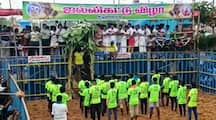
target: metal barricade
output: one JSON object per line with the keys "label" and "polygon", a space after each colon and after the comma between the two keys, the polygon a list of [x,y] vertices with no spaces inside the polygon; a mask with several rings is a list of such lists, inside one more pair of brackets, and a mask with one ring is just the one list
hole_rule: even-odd
{"label": "metal barricade", "polygon": [[200,80],[199,85],[202,90],[208,93],[215,94],[216,94],[216,53],[214,52],[200,52],[200,67],[199,71],[200,75],[199,74]]}
{"label": "metal barricade", "polygon": [[15,64],[9,64],[9,68],[10,70],[15,76],[17,80],[18,84],[22,90],[26,93],[26,96],[28,100],[36,99],[40,99],[45,98],[46,94],[45,88],[45,84],[48,79],[51,75],[53,75],[57,76],[60,81],[61,84],[64,85],[66,84],[66,81],[68,77],[67,72],[67,63],[65,58],[61,56],[51,56],[51,62],[47,63],[28,63],[27,57],[23,57],[19,59],[18,60],[19,56],[16,60],[18,62]]}
{"label": "metal barricade", "polygon": [[[30,120],[29,114],[25,103],[24,98],[21,98],[15,95],[10,96],[12,97],[12,106],[18,110],[19,114],[19,120]],[[10,93],[16,93],[16,92],[21,90],[18,85],[16,80],[13,75],[9,74],[9,87]]]}
{"label": "metal barricade", "polygon": [[193,52],[151,52],[147,53],[133,53],[131,57],[131,58],[124,59],[120,59],[114,60],[116,61],[106,59],[106,57],[96,56],[95,59],[96,59],[94,67],[95,67],[95,73],[98,75],[105,75],[110,76],[113,74],[124,77],[122,78],[126,80],[126,76],[130,73],[142,75],[148,75],[148,80],[150,80],[150,75],[152,75],[155,70],[160,70],[162,75],[166,72],[170,72],[171,74],[175,74],[177,75],[179,80],[184,81],[187,83],[196,82],[198,82],[197,73],[198,75],[198,57],[197,53]]}

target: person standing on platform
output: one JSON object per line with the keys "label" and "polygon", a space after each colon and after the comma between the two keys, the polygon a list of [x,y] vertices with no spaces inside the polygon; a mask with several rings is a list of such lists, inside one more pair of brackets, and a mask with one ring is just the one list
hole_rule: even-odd
{"label": "person standing on platform", "polygon": [[139,52],[146,52],[147,51],[146,48],[146,36],[145,38],[146,34],[146,27],[144,26],[142,26],[142,28],[138,30],[139,37],[138,41],[139,40],[138,42],[139,46]]}

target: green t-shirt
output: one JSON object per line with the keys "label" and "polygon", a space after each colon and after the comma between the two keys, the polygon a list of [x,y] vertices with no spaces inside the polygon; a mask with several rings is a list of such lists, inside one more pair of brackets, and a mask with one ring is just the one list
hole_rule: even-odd
{"label": "green t-shirt", "polygon": [[87,89],[84,89],[83,93],[84,99],[84,106],[89,106],[90,104],[90,99],[89,88],[85,88]]}
{"label": "green t-shirt", "polygon": [[51,98],[51,90],[50,86],[54,85],[53,84],[53,83],[50,79],[47,83],[46,81],[45,88],[47,91],[47,96],[50,100]]}
{"label": "green t-shirt", "polygon": [[157,78],[157,84],[161,83],[160,82],[160,74],[155,74],[152,76],[152,80],[153,82],[153,78]]}
{"label": "green t-shirt", "polygon": [[82,94],[84,89],[86,88],[85,85],[85,81],[84,80],[80,80],[78,84],[79,92],[80,95],[83,96]]}
{"label": "green t-shirt", "polygon": [[92,85],[94,86],[90,87],[90,92],[89,92],[91,96],[91,99],[90,104],[97,104],[101,103],[101,90],[99,86],[97,85]]}
{"label": "green t-shirt", "polygon": [[168,93],[169,91],[169,84],[171,79],[169,77],[165,77],[163,81],[163,88],[162,92],[164,93]]}
{"label": "green t-shirt", "polygon": [[142,82],[139,87],[140,87],[140,98],[147,98],[148,96],[148,91],[149,83],[147,82]]}
{"label": "green t-shirt", "polygon": [[62,97],[62,102],[63,104],[67,104],[67,103],[70,99],[69,95],[66,93],[59,93],[55,96],[57,97],[59,95],[63,96]]}
{"label": "green t-shirt", "polygon": [[192,88],[189,92],[188,97],[190,97],[189,104],[188,102],[188,107],[197,107],[198,91],[196,88]]}
{"label": "green t-shirt", "polygon": [[178,100],[178,104],[186,104],[187,100],[186,99],[186,93],[187,87],[185,86],[180,86],[178,90],[177,98]]}
{"label": "green t-shirt", "polygon": [[51,85],[53,86],[49,86],[51,87],[52,97],[51,101],[54,102],[56,102],[56,98],[58,93],[60,93],[60,89],[62,85],[58,84],[57,85],[55,84]]}
{"label": "green t-shirt", "polygon": [[127,83],[123,81],[119,81],[121,82],[118,82],[117,86],[118,90],[118,99],[124,99],[128,97],[127,92]]}
{"label": "green t-shirt", "polygon": [[127,88],[129,88],[132,84],[132,82],[133,78],[129,78],[127,81]]}
{"label": "green t-shirt", "polygon": [[105,99],[107,98],[107,93],[110,87],[109,86],[109,82],[104,82],[101,86],[102,94],[102,98]]}
{"label": "green t-shirt", "polygon": [[139,103],[139,86],[138,88],[135,84],[135,86],[131,86],[128,90],[128,95],[130,96],[129,101],[129,105],[138,105]]}
{"label": "green t-shirt", "polygon": [[170,96],[173,97],[177,97],[178,92],[178,88],[179,82],[178,80],[174,80],[172,81],[171,81],[169,85],[170,91]]}
{"label": "green t-shirt", "polygon": [[117,89],[113,88],[115,89],[110,89],[107,94],[107,102],[109,110],[110,109],[118,107],[117,106]]}
{"label": "green t-shirt", "polygon": [[155,103],[159,101],[160,85],[156,84],[152,84],[152,86],[151,84],[148,91],[150,92],[149,102],[151,103]]}

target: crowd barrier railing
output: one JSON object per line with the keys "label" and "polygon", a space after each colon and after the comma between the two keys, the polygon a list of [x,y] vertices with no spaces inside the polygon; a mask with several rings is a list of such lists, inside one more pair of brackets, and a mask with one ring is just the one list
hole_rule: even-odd
{"label": "crowd barrier railing", "polygon": [[[19,120],[30,120],[29,112],[28,111],[25,101],[25,100],[22,96],[21,98],[15,95],[10,96],[12,97],[12,106],[18,110],[19,114]],[[12,74],[9,73],[9,78],[10,78],[8,82],[9,82],[9,87],[10,93],[15,93],[19,91],[21,91],[21,90],[18,85],[17,82],[17,81]]]}

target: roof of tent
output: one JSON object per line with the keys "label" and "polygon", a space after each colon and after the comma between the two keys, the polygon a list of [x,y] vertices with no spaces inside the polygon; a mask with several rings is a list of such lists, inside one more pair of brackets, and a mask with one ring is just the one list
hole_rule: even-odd
{"label": "roof of tent", "polygon": [[7,16],[18,15],[22,15],[22,10],[20,9],[0,9],[0,16]]}

